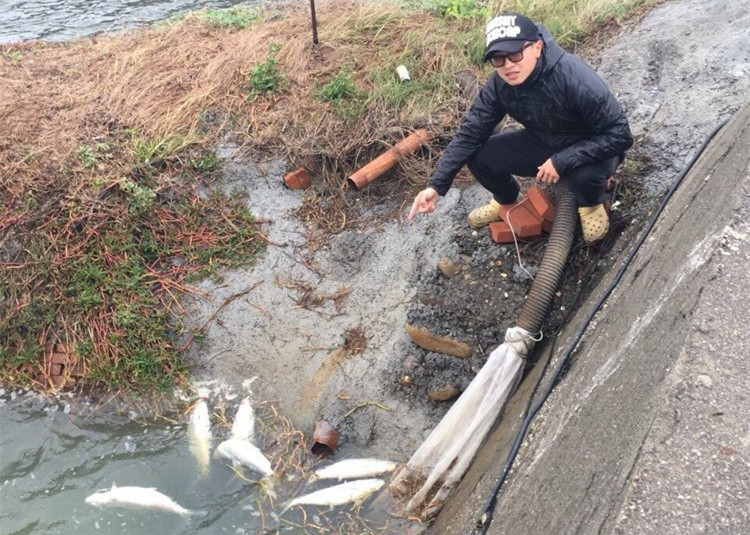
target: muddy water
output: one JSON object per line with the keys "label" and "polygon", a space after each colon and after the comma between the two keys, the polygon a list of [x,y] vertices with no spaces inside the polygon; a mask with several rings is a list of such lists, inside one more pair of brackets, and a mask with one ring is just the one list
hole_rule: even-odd
{"label": "muddy water", "polygon": [[[74,404],[70,399],[46,400],[36,395],[20,392],[0,397],[0,533],[7,535],[49,535],[61,533],[151,535],[232,533],[237,535],[261,533],[338,533],[335,526],[348,526],[354,532],[364,525],[372,527],[393,524],[393,519],[383,520],[380,509],[354,515],[348,506],[329,511],[308,506],[284,511],[284,504],[293,497],[334,484],[327,482],[307,483],[306,479],[316,459],[299,459],[294,463],[287,462],[292,452],[277,447],[283,436],[263,433],[258,443],[274,461],[277,472],[270,487],[273,497],[255,481],[257,475],[241,469],[237,473],[223,461],[212,457],[207,473],[202,475],[198,462],[191,452],[186,426],[180,416],[153,418],[144,417],[132,410],[127,414],[117,414],[87,405]],[[120,486],[153,487],[194,513],[188,520],[171,513],[139,509],[107,508],[99,509],[85,503],[86,497],[98,490],[108,489],[114,483]],[[212,449],[228,434],[228,428],[214,421]],[[259,418],[259,426],[266,431],[273,422]],[[228,416],[235,413],[236,405],[223,405]],[[406,527],[399,527],[394,533],[406,533]],[[209,402],[213,414],[219,407]]]}
{"label": "muddy water", "polygon": [[0,8],[0,43],[38,39],[53,41],[61,41],[102,32],[113,32],[147,23],[165,19],[178,14],[206,7],[221,8],[258,5],[261,0],[6,0],[2,0]]}
{"label": "muddy water", "polygon": [[[0,532],[7,535],[76,533],[80,535],[98,533],[118,534],[235,533],[254,533],[257,494],[251,485],[236,477],[228,467],[215,462],[205,479],[199,476],[196,463],[189,452],[185,426],[164,421],[121,419],[120,423],[112,423],[110,416],[75,416],[66,402],[50,404],[22,394],[13,401],[8,400],[0,408],[0,504]],[[168,513],[124,510],[100,510],[85,504],[84,499],[96,490],[110,487],[114,481],[120,486],[154,487],[187,508],[205,511],[206,515],[187,521]]]}

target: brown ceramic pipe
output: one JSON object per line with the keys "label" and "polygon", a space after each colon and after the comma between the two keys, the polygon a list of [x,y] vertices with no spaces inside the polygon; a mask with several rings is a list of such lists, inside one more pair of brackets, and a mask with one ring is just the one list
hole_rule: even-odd
{"label": "brown ceramic pipe", "polygon": [[381,175],[395,166],[400,158],[410,155],[429,140],[429,132],[425,129],[419,129],[354,173],[348,179],[349,187],[354,190],[358,190],[366,186]]}

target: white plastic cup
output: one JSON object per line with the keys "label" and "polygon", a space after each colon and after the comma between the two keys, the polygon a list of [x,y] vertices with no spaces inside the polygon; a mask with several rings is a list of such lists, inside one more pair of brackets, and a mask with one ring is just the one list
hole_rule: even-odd
{"label": "white plastic cup", "polygon": [[410,81],[410,76],[406,66],[402,65],[398,65],[396,69],[397,74],[401,83]]}

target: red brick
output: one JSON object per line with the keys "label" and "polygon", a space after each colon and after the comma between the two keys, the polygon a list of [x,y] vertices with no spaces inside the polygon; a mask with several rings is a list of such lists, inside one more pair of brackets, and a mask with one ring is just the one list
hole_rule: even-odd
{"label": "red brick", "polygon": [[48,357],[48,362],[55,364],[59,364],[64,365],[69,363],[69,355],[65,353],[53,353]]}
{"label": "red brick", "polygon": [[509,243],[514,241],[512,232],[508,226],[504,221],[499,222],[494,222],[489,224],[489,229],[492,239],[497,243]]}
{"label": "red brick", "polygon": [[50,369],[51,374],[54,376],[58,375],[62,375],[63,371],[63,365],[61,364],[51,364]]}
{"label": "red brick", "polygon": [[311,181],[308,172],[303,168],[300,168],[288,173],[284,177],[284,181],[287,187],[294,190],[299,189],[306,189],[310,187]]}
{"label": "red brick", "polygon": [[51,377],[50,375],[50,380],[54,387],[57,387],[64,386],[66,382],[66,378],[61,375],[52,375]]}
{"label": "red brick", "polygon": [[553,225],[553,221],[543,220],[542,223],[542,231],[548,234],[551,234]]}
{"label": "red brick", "polygon": [[554,221],[555,215],[556,214],[554,205],[549,197],[544,191],[535,186],[528,189],[528,198],[537,214],[538,214],[545,220],[550,222]]}
{"label": "red brick", "polygon": [[500,216],[513,230],[518,237],[525,238],[535,237],[540,235],[542,231],[541,223],[542,219],[531,206],[531,204],[527,198],[522,201],[514,205],[501,205],[500,210]]}

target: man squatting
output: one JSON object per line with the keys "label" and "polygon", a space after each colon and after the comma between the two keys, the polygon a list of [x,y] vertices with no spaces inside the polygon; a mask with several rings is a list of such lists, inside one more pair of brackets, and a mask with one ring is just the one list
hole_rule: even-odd
{"label": "man squatting", "polygon": [[[606,85],[593,69],[576,56],[565,52],[555,42],[547,29],[516,13],[502,13],[486,25],[486,47],[484,59],[492,64],[494,71],[477,96],[460,127],[439,160],[428,187],[417,194],[407,218],[434,211],[438,197],[446,194],[459,170],[466,165],[479,183],[494,195],[490,203],[472,211],[468,218],[470,226],[478,228],[500,219],[500,205],[516,203],[520,187],[513,175],[534,177],[545,183],[566,182],[577,199],[584,240],[589,244],[601,240],[609,231],[609,218],[605,207],[607,182],[624,158],[624,153],[633,143],[629,125],[620,105]],[[507,113],[525,128],[491,135],[494,128]]]}

